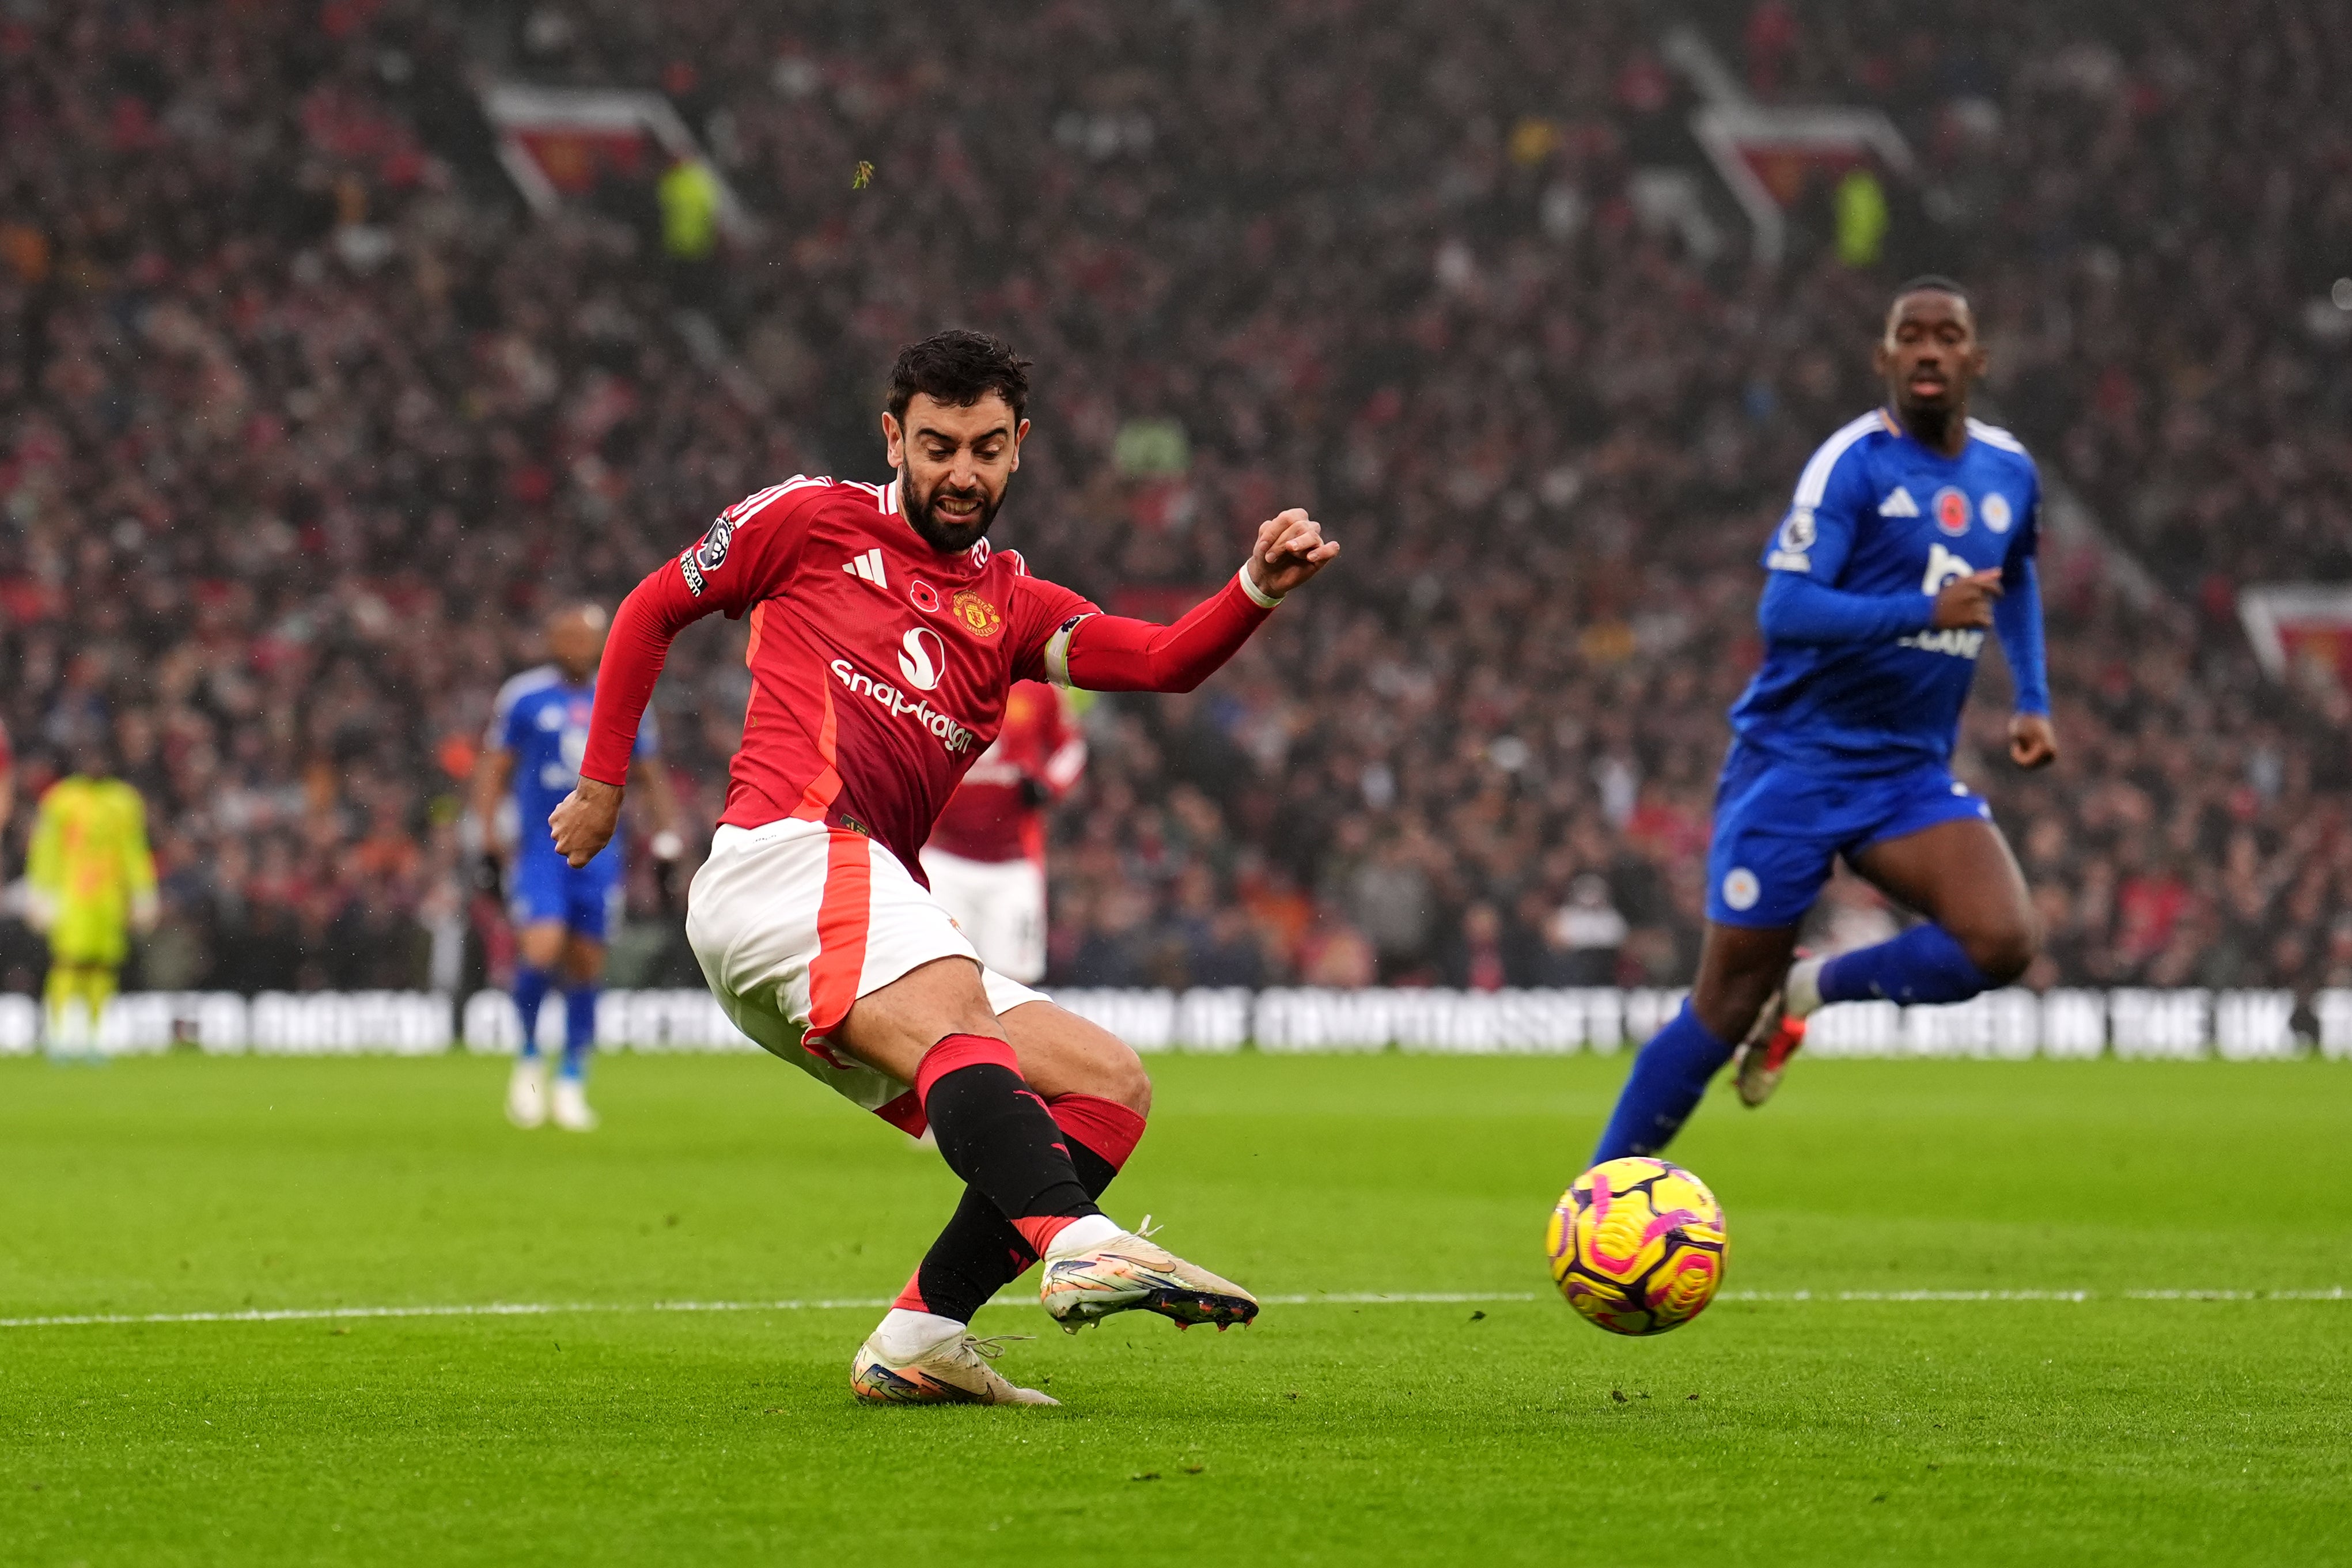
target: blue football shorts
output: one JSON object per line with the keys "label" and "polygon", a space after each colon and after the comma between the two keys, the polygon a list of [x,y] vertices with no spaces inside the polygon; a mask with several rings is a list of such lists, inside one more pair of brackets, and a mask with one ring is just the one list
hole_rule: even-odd
{"label": "blue football shorts", "polygon": [[1827,774],[1774,762],[1751,749],[1734,744],[1719,781],[1708,867],[1707,917],[1717,924],[1759,928],[1790,926],[1802,920],[1830,876],[1833,859],[1958,818],[1991,821],[1990,805],[1952,776],[1945,764],[1931,762],[1882,775]]}
{"label": "blue football shorts", "polygon": [[572,868],[551,845],[522,850],[512,862],[509,873],[509,919],[518,928],[559,921],[572,932],[596,942],[604,942],[617,917],[623,894],[622,862],[616,845],[608,847],[583,868]]}

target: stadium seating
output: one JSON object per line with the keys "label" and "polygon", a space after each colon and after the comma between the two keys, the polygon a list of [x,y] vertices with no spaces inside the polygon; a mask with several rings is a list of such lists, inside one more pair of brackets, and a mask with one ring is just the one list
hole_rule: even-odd
{"label": "stadium seating", "polygon": [[[1351,553],[1199,697],[1096,704],[1092,772],[1055,823],[1054,979],[1078,987],[1671,987],[1688,983],[1721,716],[1754,658],[1755,556],[1811,445],[1873,397],[1864,351],[1890,283],[1931,262],[1980,290],[2003,415],[2102,527],[2053,540],[2049,581],[2062,771],[2020,781],[2000,758],[2001,677],[1990,661],[1960,755],[2019,846],[2052,933],[2034,985],[2312,993],[2352,981],[2352,842],[2341,727],[2324,702],[2266,681],[2231,618],[2237,585],[2352,572],[2352,315],[2327,294],[2352,233],[2338,95],[2352,32],[2323,8],[2138,5],[2101,45],[2020,0],[1845,28],[1743,29],[1744,5],[1697,5],[1701,35],[1756,97],[1883,107],[1917,153],[1919,177],[1874,266],[1801,244],[1769,275],[1704,248],[1655,176],[1704,171],[1683,126],[1698,92],[1634,8],[1518,0],[1240,7],[752,7],[698,0],[562,10],[339,0],[331,5],[19,7],[0,28],[0,706],[34,788],[79,735],[106,732],[151,804],[168,914],[141,959],[152,990],[465,994],[505,962],[495,910],[466,889],[457,798],[498,682],[532,658],[537,613],[565,594],[614,597],[735,496],[795,469],[875,477],[877,376],[899,340],[951,321],[999,329],[1038,360],[1037,437],[1001,532],[1041,571],[1141,613],[1179,606],[1232,568],[1247,526],[1282,503],[1310,502]],[[550,218],[518,201],[473,89],[490,78],[666,92],[761,225],[709,258],[666,255],[650,180],[619,172]],[[691,816],[709,820],[744,698],[739,627],[705,626],[680,642],[659,708]],[[622,951],[623,979],[689,984],[673,943]],[[0,984],[32,987],[38,944],[0,928]],[[1821,918],[1858,931],[1887,914],[1842,886]]]}

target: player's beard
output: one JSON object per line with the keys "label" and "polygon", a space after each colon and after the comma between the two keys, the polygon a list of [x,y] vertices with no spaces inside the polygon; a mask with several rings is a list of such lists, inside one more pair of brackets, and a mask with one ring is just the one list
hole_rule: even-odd
{"label": "player's beard", "polygon": [[981,510],[971,521],[957,523],[940,515],[937,510],[938,489],[919,497],[909,494],[908,521],[917,532],[935,549],[944,553],[960,553],[969,550],[988,532],[1003,499],[1003,491],[991,498],[983,492]]}
{"label": "player's beard", "polygon": [[1954,426],[1965,416],[1965,404],[1954,400],[1947,394],[1946,397],[1927,402],[1906,401],[1897,403],[1904,423],[1916,441],[1931,448],[1939,448],[1945,445]]}
{"label": "player's beard", "polygon": [[1948,374],[1940,391],[1922,397],[1912,391],[1907,376],[1896,382],[1892,388],[1895,407],[1904,425],[1918,441],[1931,447],[1944,447],[1951,431],[1965,418],[1969,388],[1966,383]]}

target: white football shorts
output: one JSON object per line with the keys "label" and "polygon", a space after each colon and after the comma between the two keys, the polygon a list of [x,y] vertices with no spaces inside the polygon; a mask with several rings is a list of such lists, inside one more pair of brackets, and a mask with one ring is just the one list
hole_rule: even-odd
{"label": "white football shorts", "polygon": [[[687,934],[711,990],[734,1024],[751,1039],[865,1109],[911,1132],[924,1124],[912,1087],[830,1047],[824,1042],[858,1000],[940,957],[980,958],[941,904],[920,886],[889,850],[864,835],[816,822],[785,819],[750,829],[722,825],[689,890]],[[982,965],[982,981],[989,1005],[999,1016],[1044,995]]]}
{"label": "white football shorts", "polygon": [[1043,979],[1046,965],[1046,879],[1043,867],[1025,858],[998,862],[975,861],[927,847],[920,857],[935,897],[962,930],[986,967],[1025,984]]}

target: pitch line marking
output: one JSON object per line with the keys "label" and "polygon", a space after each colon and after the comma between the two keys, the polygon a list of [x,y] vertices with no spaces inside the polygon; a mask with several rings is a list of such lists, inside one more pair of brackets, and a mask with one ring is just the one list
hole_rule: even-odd
{"label": "pitch line marking", "polygon": [[[263,1309],[146,1314],[110,1313],[0,1318],[0,1329],[451,1318],[646,1313],[719,1313],[886,1309],[892,1300],[879,1297],[757,1300],[682,1300],[646,1303],[509,1302],[302,1309]],[[1795,1291],[1729,1290],[1718,1295],[1718,1301],[1780,1304],[1857,1303],[2087,1302],[2114,1300],[2142,1301],[2334,1301],[2352,1300],[2352,1290],[2341,1287],[2262,1290],[2242,1289],[2021,1290]],[[1456,1304],[1534,1301],[1544,1298],[1541,1292],[1359,1292],[1275,1295],[1260,1299],[1267,1306]],[[1025,1305],[1025,1298],[999,1299],[990,1306]]]}

